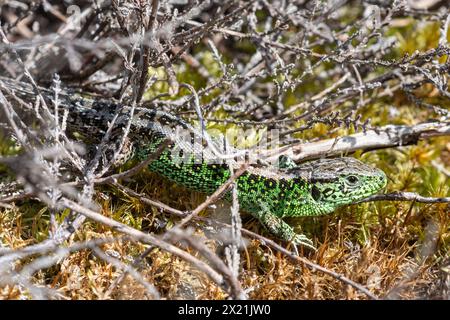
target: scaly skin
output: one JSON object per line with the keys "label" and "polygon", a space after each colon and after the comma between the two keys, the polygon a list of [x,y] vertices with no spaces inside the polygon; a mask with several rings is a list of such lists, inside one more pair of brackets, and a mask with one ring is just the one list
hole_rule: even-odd
{"label": "scaly skin", "polygon": [[[252,168],[237,178],[237,190],[240,207],[254,216],[273,234],[283,240],[312,247],[312,243],[303,235],[296,234],[291,227],[281,219],[287,217],[319,216],[331,213],[341,206],[354,203],[376,193],[386,185],[387,180],[383,171],[369,166],[356,159],[349,158],[327,159],[312,161],[289,169],[271,168],[261,169]],[[194,159],[184,162],[173,161],[173,157],[171,151],[167,151],[149,165],[150,170],[158,173],[187,188],[208,194],[214,193],[232,175],[227,164],[194,163]],[[143,149],[138,150],[138,158],[145,159],[153,150]],[[232,199],[229,192],[224,197],[228,200]],[[149,149],[155,149],[156,145]]]}
{"label": "scaly skin", "polygon": [[[325,215],[344,205],[351,204],[374,194],[386,185],[387,180],[383,171],[369,166],[353,158],[315,160],[298,166],[292,163],[282,168],[272,166],[264,167],[251,167],[237,179],[237,190],[240,207],[254,216],[273,234],[283,240],[312,247],[311,241],[304,236],[295,233],[292,228],[281,219],[285,217],[295,217]],[[129,152],[124,157],[124,161],[134,156],[140,159],[147,159],[167,137],[174,143],[157,159],[150,164],[149,169],[162,175],[190,189],[209,194],[213,193],[232,175],[229,166],[237,167],[237,161],[232,159],[226,162],[217,158],[210,145],[214,144],[215,149],[222,149],[213,142],[205,142],[203,134],[176,116],[163,112],[136,107],[131,123]],[[60,106],[69,111],[68,126],[70,131],[84,134],[87,139],[97,139],[103,135],[117,111],[120,115],[116,123],[117,135],[111,138],[112,151],[115,147],[114,142],[120,140],[121,128],[125,127],[129,118],[130,108],[110,101],[85,99],[66,95],[59,95]],[[28,84],[1,77],[2,84],[19,97],[29,102],[35,100],[35,92]],[[53,92],[40,87],[40,92],[50,105]],[[189,132],[187,139],[180,136],[178,129]],[[231,199],[230,193],[226,193],[225,199]],[[200,143],[191,143],[192,139]]]}

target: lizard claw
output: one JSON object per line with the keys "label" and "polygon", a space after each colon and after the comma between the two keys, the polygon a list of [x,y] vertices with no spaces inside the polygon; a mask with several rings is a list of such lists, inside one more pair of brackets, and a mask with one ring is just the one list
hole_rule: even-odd
{"label": "lizard claw", "polygon": [[295,249],[297,249],[296,247],[297,245],[301,245],[309,248],[315,251],[317,250],[314,246],[312,241],[304,235],[302,234],[295,234],[291,241],[294,246]]}

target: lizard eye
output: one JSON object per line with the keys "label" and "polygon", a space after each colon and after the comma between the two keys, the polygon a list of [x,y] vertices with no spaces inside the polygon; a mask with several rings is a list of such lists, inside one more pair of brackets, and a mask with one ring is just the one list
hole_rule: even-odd
{"label": "lizard eye", "polygon": [[352,176],[348,176],[346,179],[349,184],[353,184],[352,185],[357,183],[358,182],[358,178],[356,176],[350,175]]}

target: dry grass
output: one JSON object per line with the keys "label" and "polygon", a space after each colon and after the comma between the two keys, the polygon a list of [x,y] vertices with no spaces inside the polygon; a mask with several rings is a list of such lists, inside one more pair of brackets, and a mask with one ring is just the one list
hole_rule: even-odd
{"label": "dry grass", "polygon": [[[377,296],[391,298],[418,299],[422,298],[445,299],[445,284],[448,278],[450,235],[450,218],[448,204],[415,204],[407,202],[379,202],[344,207],[334,216],[319,218],[291,219],[290,223],[303,223],[303,230],[313,237],[319,247],[316,253],[308,251],[301,253],[308,259],[366,286]],[[252,299],[361,299],[365,296],[335,279],[311,270],[293,262],[278,252],[272,250],[258,241],[252,240],[242,253],[240,281]],[[57,266],[40,272],[34,276],[36,282],[49,284],[67,299],[148,299],[148,294],[140,284],[128,276],[114,289],[108,291],[122,271],[93,256],[88,249],[70,255]],[[434,143],[405,149],[407,160],[403,160],[398,151],[379,151],[377,164],[385,169],[390,179],[388,190],[426,191],[429,196],[446,196],[450,195],[449,180],[431,165],[416,166],[415,158],[426,158],[430,150],[439,150],[440,157],[444,161],[450,152],[450,143],[444,139],[437,139]],[[140,269],[145,278],[156,286],[166,299],[224,299],[227,295],[215,286],[206,276],[182,260],[156,248],[142,262]],[[136,200],[122,195],[117,190],[105,189],[98,192],[103,214],[145,231],[161,233],[174,223],[174,218]],[[28,202],[9,210],[2,210],[0,214],[1,243],[17,248],[41,241],[48,231],[48,216],[45,209]],[[205,199],[203,195],[185,190],[153,174],[144,172],[134,179],[130,186],[173,207],[184,210],[193,209]],[[115,256],[128,263],[145,250],[145,246],[128,242],[116,242],[101,247],[109,254]],[[77,241],[118,235],[103,226],[93,223],[86,223],[70,241]],[[245,216],[243,227],[270,237],[253,218]],[[0,292],[2,299],[16,299],[22,296],[18,288],[4,287]],[[430,237],[435,237],[432,249],[424,245]],[[213,240],[208,243],[215,250],[221,250]],[[387,164],[386,158],[396,159]]]}

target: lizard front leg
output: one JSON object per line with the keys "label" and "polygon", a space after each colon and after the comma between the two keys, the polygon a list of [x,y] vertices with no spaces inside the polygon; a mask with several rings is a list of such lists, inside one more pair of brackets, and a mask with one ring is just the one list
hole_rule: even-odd
{"label": "lizard front leg", "polygon": [[282,219],[271,212],[266,208],[252,213],[253,216],[257,218],[264,227],[268,229],[268,231],[277,237],[284,241],[291,242],[295,245],[302,245],[315,250],[316,249],[313,245],[312,241],[303,234],[297,234],[290,225],[283,221]]}

